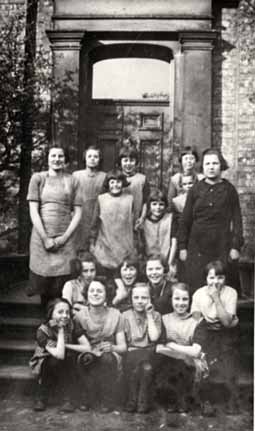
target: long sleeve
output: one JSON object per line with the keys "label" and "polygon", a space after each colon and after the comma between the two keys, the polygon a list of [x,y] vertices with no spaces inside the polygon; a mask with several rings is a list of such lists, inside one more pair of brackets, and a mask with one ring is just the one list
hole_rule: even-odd
{"label": "long sleeve", "polygon": [[239,250],[243,244],[244,240],[243,239],[243,233],[242,218],[240,205],[239,198],[238,194],[233,185],[232,187],[231,193],[232,213],[232,233],[231,248],[233,248]]}
{"label": "long sleeve", "polygon": [[194,196],[194,186],[188,193],[188,194],[185,206],[182,214],[180,218],[179,227],[179,233],[178,231],[179,236],[178,240],[179,248],[180,250],[185,249],[187,249],[190,232],[193,221],[193,209],[195,197]]}

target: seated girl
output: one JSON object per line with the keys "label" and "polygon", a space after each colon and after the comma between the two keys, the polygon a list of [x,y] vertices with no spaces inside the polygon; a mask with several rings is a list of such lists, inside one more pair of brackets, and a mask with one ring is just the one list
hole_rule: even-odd
{"label": "seated girl", "polygon": [[159,337],[161,332],[161,317],[159,313],[154,310],[151,303],[150,292],[148,285],[144,283],[136,283],[132,290],[132,309],[128,310],[123,313],[123,317],[126,337],[127,341],[128,351],[125,356],[125,364],[124,368],[127,385],[127,398],[126,411],[131,412],[136,411],[140,413],[146,413],[150,408],[151,396],[152,370],[153,372],[152,361],[153,353],[155,348],[155,344]]}
{"label": "seated girl", "polygon": [[136,282],[138,278],[139,274],[139,266],[137,260],[133,256],[124,260],[120,267],[119,275],[114,280],[116,286],[117,286],[116,290],[115,295],[112,301],[112,305],[119,309],[122,312],[132,307],[131,298],[131,294],[132,288]]}
{"label": "seated girl", "polygon": [[160,255],[152,255],[147,259],[146,266],[146,276],[148,280],[150,289],[151,300],[154,307],[156,311],[163,315],[172,311],[172,307],[171,300],[172,292],[171,288],[172,284],[167,278],[166,273],[166,268]]}
{"label": "seated girl", "polygon": [[189,305],[190,299],[188,286],[183,283],[175,283],[172,287],[172,300],[173,312],[162,316],[163,326],[165,333],[165,340],[164,344],[158,344],[156,351],[159,355],[156,359],[158,372],[156,378],[156,385],[161,393],[168,395],[168,392],[174,392],[174,398],[169,409],[172,411],[183,412],[188,409],[187,400],[192,394],[194,386],[195,370],[197,368],[201,369],[201,346],[193,341],[194,332],[199,322],[192,317],[189,311]]}
{"label": "seated girl", "polygon": [[[238,359],[237,355],[238,349],[238,334],[237,330],[238,320],[236,313],[237,309],[237,291],[225,284],[226,270],[221,261],[212,261],[206,267],[206,276],[207,284],[197,290],[194,294],[192,299],[191,312],[196,319],[203,319],[197,328],[193,340],[201,346],[207,357],[209,367],[210,377],[217,376],[224,382],[229,393],[228,408],[229,413],[236,413],[238,410],[238,406],[236,382],[236,377],[238,373]],[[205,413],[210,413],[214,410],[207,399],[204,406]]]}
{"label": "seated girl", "polygon": [[[72,412],[74,408],[72,403],[73,387],[75,380],[75,372],[76,364],[75,355],[68,351],[68,343],[70,343],[71,350],[80,352],[88,350],[87,341],[82,334],[79,328],[74,325],[70,318],[71,308],[67,300],[63,298],[58,298],[49,303],[47,311],[47,321],[38,328],[36,337],[37,345],[33,356],[29,362],[33,372],[38,377],[37,391],[34,410],[39,411],[45,410],[48,400],[50,389],[57,379],[62,388],[64,396],[64,403],[61,411]],[[80,345],[73,344],[77,338]]]}
{"label": "seated girl", "polygon": [[174,263],[177,247],[177,228],[175,220],[172,213],[167,212],[167,197],[160,189],[154,189],[150,194],[147,203],[147,215],[142,227],[142,233],[144,248],[144,253],[147,258],[154,254],[160,254],[164,262],[168,264],[170,276],[176,274],[175,261]]}
{"label": "seated girl", "polygon": [[83,305],[86,305],[86,296],[87,290],[91,282],[95,279],[96,275],[96,260],[93,255],[88,252],[80,252],[77,258],[70,262],[71,272],[77,274],[78,277],[69,281],[65,283],[62,293],[62,297],[68,300],[72,306],[74,312],[79,311]]}
{"label": "seated girl", "polygon": [[83,307],[75,316],[75,321],[78,322],[83,329],[87,342],[88,346],[85,354],[80,355],[78,359],[78,368],[80,376],[84,384],[85,392],[91,396],[86,400],[87,406],[84,399],[84,407],[89,407],[99,400],[102,404],[102,412],[110,411],[113,407],[114,399],[114,391],[115,387],[113,383],[118,379],[121,362],[121,356],[126,350],[126,345],[122,317],[119,311],[113,308],[107,306],[107,292],[105,286],[101,283],[97,281],[92,281],[88,287],[87,296],[88,306]]}

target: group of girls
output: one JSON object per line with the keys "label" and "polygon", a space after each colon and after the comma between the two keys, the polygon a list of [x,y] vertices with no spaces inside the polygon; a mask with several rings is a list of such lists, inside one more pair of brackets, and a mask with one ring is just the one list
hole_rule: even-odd
{"label": "group of girls", "polygon": [[[181,172],[170,179],[168,197],[159,189],[150,190],[146,176],[138,172],[138,152],[130,139],[125,142],[119,153],[118,168],[105,174],[100,169],[102,158],[99,148],[89,147],[85,152],[86,168],[71,175],[65,172],[66,154],[62,148],[53,147],[49,150],[47,171],[34,174],[30,182],[28,198],[33,229],[30,246],[30,282],[29,295],[40,293],[43,305],[47,308],[47,320],[37,331],[37,347],[30,364],[38,378],[38,392],[35,405],[36,410],[45,410],[50,386],[56,377],[63,387],[64,411],[74,411],[74,387],[79,386],[78,403],[81,409],[86,410],[100,400],[104,411],[112,410],[114,402],[114,382],[118,378],[127,382],[126,411],[146,413],[151,407],[152,382],[160,394],[166,386],[179,388],[171,400],[171,410],[186,411],[186,382],[200,381],[214,367],[231,359],[233,373],[226,371],[232,410],[236,408],[235,371],[235,338],[237,292],[225,283],[236,269],[242,240],[242,228],[240,208],[237,192],[229,182],[221,177],[221,172],[226,168],[225,161],[219,151],[211,149],[205,151],[202,158],[203,175],[196,172],[197,153],[188,146],[181,155]],[[203,404],[204,413],[213,412],[207,399]],[[142,259],[146,273],[141,277]],[[190,311],[190,299],[194,292]],[[206,277],[202,272],[206,267]]]}

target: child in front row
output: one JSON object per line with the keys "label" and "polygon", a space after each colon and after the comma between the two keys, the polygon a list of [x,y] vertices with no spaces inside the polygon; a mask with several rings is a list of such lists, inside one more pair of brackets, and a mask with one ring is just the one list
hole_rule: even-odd
{"label": "child in front row", "polygon": [[120,150],[118,160],[119,166],[122,172],[125,176],[128,183],[128,185],[124,192],[130,193],[133,197],[134,201],[134,225],[135,231],[142,225],[146,215],[146,203],[149,193],[150,188],[146,177],[144,174],[137,172],[137,168],[139,161],[138,151],[137,150],[135,141],[131,138],[123,140],[123,145]]}
{"label": "child in front row", "polygon": [[[229,393],[229,397],[227,405],[227,409],[230,414],[238,413],[238,404],[236,380],[238,373],[238,331],[237,327],[238,323],[237,313],[237,294],[236,290],[225,284],[226,274],[226,269],[223,263],[218,260],[209,263],[205,269],[207,284],[196,291],[193,296],[191,308],[191,312],[196,319],[203,319],[197,328],[194,337],[194,341],[200,345],[207,356],[209,367],[210,375],[220,376],[226,387]],[[207,398],[204,404],[204,414],[211,414],[215,411]]]}
{"label": "child in front row", "polygon": [[167,196],[160,189],[154,189],[150,194],[147,203],[147,215],[144,223],[142,229],[145,254],[147,258],[152,255],[161,255],[162,259],[168,266],[170,277],[174,277],[176,273],[175,259],[177,247],[177,230],[175,218],[173,217],[173,213],[169,213],[167,210]]}
{"label": "child in front row", "polygon": [[[82,352],[87,351],[88,345],[87,341],[80,328],[76,327],[71,320],[71,307],[68,301],[63,298],[58,298],[49,303],[47,311],[47,318],[45,323],[41,324],[37,331],[36,339],[37,343],[34,355],[29,362],[33,372],[37,377],[37,392],[34,407],[34,411],[42,411],[46,409],[49,396],[50,389],[57,380],[63,392],[63,402],[62,411],[67,413],[73,411],[74,407],[72,402],[74,385],[76,376],[76,357],[73,351]],[[74,343],[78,340],[78,344]]]}
{"label": "child in front row", "polygon": [[105,185],[107,192],[98,196],[97,204],[95,210],[91,232],[91,251],[94,255],[101,266],[105,274],[112,272],[117,269],[126,257],[134,254],[133,227],[134,229],[133,199],[132,195],[124,193],[124,188],[128,186],[126,178],[122,172],[118,170],[113,170],[107,173]]}
{"label": "child in front row", "polygon": [[147,284],[143,283],[136,283],[132,289],[132,308],[123,313],[124,328],[127,341],[128,350],[125,356],[124,365],[125,376],[127,384],[127,396],[126,411],[133,412],[146,413],[151,408],[151,401],[153,369],[153,360],[155,345],[161,334],[161,317],[159,313],[155,311],[151,303],[150,290]]}
{"label": "child in front row", "polygon": [[188,400],[194,393],[196,368],[200,376],[202,372],[202,367],[204,364],[204,372],[207,364],[202,360],[203,357],[200,345],[194,342],[194,335],[198,322],[189,312],[190,299],[189,288],[186,284],[177,282],[172,287],[172,300],[173,312],[163,315],[162,320],[165,340],[163,344],[158,344],[156,349],[157,355],[156,359],[157,367],[156,385],[161,393],[168,396],[170,392],[174,393],[168,410],[172,412],[175,411],[181,413],[188,410]]}

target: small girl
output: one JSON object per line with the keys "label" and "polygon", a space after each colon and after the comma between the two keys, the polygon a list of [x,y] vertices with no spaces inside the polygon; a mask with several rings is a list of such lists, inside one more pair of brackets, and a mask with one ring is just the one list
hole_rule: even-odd
{"label": "small girl", "polygon": [[[231,414],[238,412],[238,405],[236,379],[238,372],[238,360],[237,356],[238,348],[238,336],[237,329],[238,319],[236,314],[237,306],[237,291],[225,284],[226,270],[221,261],[212,261],[206,267],[206,276],[207,284],[197,290],[194,294],[192,299],[191,312],[196,319],[203,319],[197,328],[194,338],[194,342],[199,344],[206,354],[210,373],[221,377],[229,392],[228,410]],[[204,405],[204,412],[208,414],[214,412],[208,400],[207,399]]]}
{"label": "small girl", "polygon": [[136,230],[141,226],[145,218],[146,214],[146,203],[149,193],[150,187],[145,175],[137,172],[137,167],[139,162],[139,158],[138,153],[135,142],[132,138],[124,139],[123,146],[120,150],[118,163],[122,172],[125,176],[127,180],[128,184],[126,191],[132,194],[134,201],[134,226]]}
{"label": "small girl", "polygon": [[[57,298],[48,305],[46,322],[38,328],[36,337],[37,345],[33,356],[30,361],[30,365],[34,374],[38,377],[38,383],[37,392],[34,410],[38,411],[42,411],[46,409],[50,389],[54,380],[58,380],[61,385],[64,396],[64,403],[62,407],[62,411],[71,413],[74,409],[72,402],[73,386],[75,379],[75,368],[76,366],[75,357],[72,353],[67,351],[68,343],[70,343],[70,348],[81,352],[86,350],[87,346],[87,340],[79,329],[74,326],[70,318],[71,307],[68,301],[63,298]],[[79,346],[73,343],[75,339],[78,339]]]}
{"label": "small girl", "polygon": [[182,175],[194,175],[199,182],[204,177],[203,174],[196,172],[196,164],[199,160],[198,153],[194,148],[190,146],[186,146],[181,153],[179,160],[180,164],[180,172],[178,172],[170,178],[169,186],[168,191],[168,202],[171,209],[172,203],[172,199],[176,196],[182,193]]}
{"label": "small girl", "polygon": [[124,370],[128,388],[126,410],[129,412],[145,413],[149,411],[151,402],[151,390],[153,366],[152,365],[152,359],[154,354],[155,344],[161,333],[161,317],[159,313],[154,310],[151,302],[149,286],[144,283],[136,283],[132,290],[132,309],[125,311],[123,314],[124,325],[128,349],[125,358]]}
{"label": "small girl", "polygon": [[[199,365],[197,361],[201,361],[201,346],[193,341],[195,329],[198,325],[198,321],[192,317],[189,311],[189,307],[190,299],[188,286],[183,283],[175,283],[172,287],[172,300],[173,312],[162,316],[163,326],[165,333],[165,343],[157,345],[156,352],[161,355],[156,359],[158,371],[157,376],[157,385],[162,392],[162,387],[172,390],[175,394],[175,398],[168,411],[186,412],[188,408],[187,403],[188,396],[191,394],[193,388],[195,373],[195,367]],[[167,385],[164,383],[167,375]],[[169,357],[166,360],[165,356]]]}
{"label": "small girl", "polygon": [[164,262],[168,264],[170,276],[176,273],[176,268],[174,263],[177,247],[177,239],[176,224],[173,218],[173,213],[167,213],[167,198],[165,194],[157,188],[150,193],[147,203],[147,216],[142,228],[143,234],[143,239],[145,247],[145,256],[148,257],[155,254],[161,255]]}
{"label": "small girl", "polygon": [[166,269],[163,261],[160,255],[153,255],[148,258],[146,265],[146,276],[149,282],[150,292],[152,303],[156,311],[163,315],[172,311],[171,299],[172,293],[171,287],[173,283],[169,281],[166,276]]}
{"label": "small girl", "polygon": [[88,252],[80,252],[79,257],[75,259],[70,262],[70,266],[72,267],[72,273],[75,272],[78,276],[78,277],[65,283],[62,293],[62,297],[69,301],[69,302],[73,308],[73,312],[76,312],[80,310],[82,306],[86,305],[86,296],[87,290],[91,282],[95,279],[96,275],[96,260],[92,254]]}
{"label": "small girl", "polygon": [[89,238],[92,219],[97,198],[99,194],[103,192],[103,186],[106,174],[100,170],[102,163],[102,154],[100,148],[90,145],[84,152],[83,156],[85,163],[85,169],[73,172],[74,177],[78,182],[83,202],[82,213],[82,218],[76,234],[76,249],[89,249]]}
{"label": "small girl", "polygon": [[115,278],[114,281],[117,288],[114,297],[112,301],[112,305],[117,308],[122,312],[126,311],[132,306],[131,301],[131,291],[139,276],[139,266],[137,260],[133,257],[125,259],[122,263],[119,272],[119,277]]}
{"label": "small girl", "polygon": [[197,179],[196,175],[192,174],[183,174],[181,178],[181,186],[182,192],[172,199],[174,210],[178,213],[176,214],[181,214],[183,211],[186,202],[188,191],[190,190],[197,180]]}
{"label": "small girl", "polygon": [[91,251],[94,255],[101,266],[107,270],[116,270],[127,256],[134,254],[133,229],[134,218],[133,215],[133,198],[131,194],[130,195],[123,192],[123,188],[128,186],[126,178],[122,172],[118,170],[112,170],[106,175],[105,185],[107,192],[99,196],[96,204],[91,232]]}

